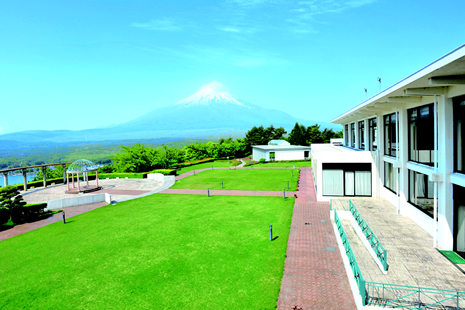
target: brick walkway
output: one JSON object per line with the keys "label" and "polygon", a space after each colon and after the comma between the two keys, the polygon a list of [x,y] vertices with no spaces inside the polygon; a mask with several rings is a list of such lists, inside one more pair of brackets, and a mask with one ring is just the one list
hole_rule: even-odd
{"label": "brick walkway", "polygon": [[355,304],[337,244],[330,218],[329,204],[316,202],[311,168],[301,168],[301,177],[298,195],[294,208],[285,264],[285,269],[278,301],[278,309],[356,309]]}
{"label": "brick walkway", "polygon": [[[222,195],[245,196],[263,196],[280,197],[284,196],[282,191],[256,191],[234,190],[210,190],[210,195]],[[207,190],[187,189],[167,189],[160,193],[163,194],[190,194],[207,195]],[[286,197],[293,197],[296,193],[294,190],[285,192]]]}
{"label": "brick walkway", "polygon": [[[52,215],[44,219],[33,222],[17,225],[10,229],[2,231],[0,231],[0,241],[34,230],[56,222],[62,221],[62,213],[61,212]],[[66,219],[101,207],[108,204],[105,201],[100,203],[92,204],[73,207],[69,207],[64,209],[66,215]]]}

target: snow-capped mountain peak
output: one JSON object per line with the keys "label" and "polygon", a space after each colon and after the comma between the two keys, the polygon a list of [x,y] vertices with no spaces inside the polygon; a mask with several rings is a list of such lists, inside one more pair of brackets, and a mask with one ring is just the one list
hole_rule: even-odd
{"label": "snow-capped mountain peak", "polygon": [[183,105],[187,106],[194,105],[208,105],[216,103],[221,103],[226,104],[230,103],[235,104],[242,106],[246,106],[236,99],[233,95],[229,93],[229,89],[221,83],[216,81],[214,81],[200,87],[198,91],[194,94],[188,97],[177,102],[175,105]]}

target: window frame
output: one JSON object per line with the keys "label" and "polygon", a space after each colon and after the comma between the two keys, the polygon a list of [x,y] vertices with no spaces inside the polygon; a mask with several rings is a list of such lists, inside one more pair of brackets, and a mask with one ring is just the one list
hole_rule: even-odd
{"label": "window frame", "polygon": [[[465,96],[461,96],[453,99],[453,126],[453,130],[454,158],[454,172],[457,173],[465,174],[465,153],[462,146],[462,154],[461,153],[462,161],[462,169],[458,169],[458,146],[457,127],[459,120],[461,124],[461,141],[463,147],[463,142],[465,139]],[[463,116],[460,119],[459,116]],[[458,108],[461,106],[463,108]],[[462,109],[462,111],[458,110]]]}
{"label": "window frame", "polygon": [[348,124],[345,124],[345,140],[344,138],[345,142],[344,140],[346,146],[349,146],[349,137],[348,128]]}
{"label": "window frame", "polygon": [[[397,136],[396,132],[398,119],[398,113],[397,116],[395,112],[390,114],[384,115],[383,119],[384,121],[383,123],[385,132],[384,133],[384,155],[392,157],[396,157],[397,155],[397,148],[396,146],[394,153],[392,147],[393,141],[395,142],[397,147]],[[395,122],[393,122],[393,116],[395,116]],[[387,123],[386,120],[390,120]],[[389,146],[388,148],[388,144],[389,142]]]}
{"label": "window frame", "polygon": [[[411,200],[411,172],[413,172],[416,179],[417,175],[417,174],[421,174],[425,180],[424,187],[425,185],[425,193],[429,192],[428,191],[429,182],[428,175],[426,175],[420,172],[414,170],[408,169],[408,189],[407,202],[413,206],[417,209],[433,219],[435,214],[431,214],[426,211],[421,207]],[[434,199],[434,195],[433,194],[433,198],[425,197],[416,197],[419,198],[430,199]],[[434,183],[432,182],[431,181],[433,188],[434,191]],[[415,187],[414,185],[414,189],[415,191]],[[414,183],[416,180],[415,178]]]}
{"label": "window frame", "polygon": [[[430,166],[434,166],[434,102],[429,104],[415,107],[407,110],[408,120],[408,161]],[[429,141],[432,145],[429,150],[429,153],[430,162],[423,162],[419,161],[420,153],[416,159],[412,157],[412,143],[414,142],[416,146],[417,151],[428,151],[427,149],[419,149],[424,147],[425,141]],[[416,140],[412,142],[412,125],[413,121],[415,124],[416,130],[418,134]],[[421,110],[427,108],[429,117],[426,119],[421,117]],[[430,132],[426,133],[427,130],[432,131],[432,135],[429,140],[427,136]],[[416,112],[416,120],[412,121],[412,116],[413,112]],[[423,134],[420,139],[419,135]]]}
{"label": "window frame", "polygon": [[355,148],[355,136],[356,138],[355,131],[355,122],[350,124],[351,126],[351,145],[349,145],[353,148]]}
{"label": "window frame", "polygon": [[[369,150],[372,151],[377,151],[379,142],[377,140],[378,131],[377,124],[377,119],[376,117],[368,120],[368,124],[369,136]],[[376,146],[373,146],[373,142],[376,142]],[[374,125],[372,124],[375,123]]]}
{"label": "window frame", "polygon": [[365,133],[365,120],[363,120],[358,122],[358,134],[359,132],[358,147],[359,149],[363,149],[364,151],[365,147],[364,135]]}
{"label": "window frame", "polygon": [[384,162],[384,175],[383,186],[387,189],[393,193],[397,195],[397,188],[390,188],[386,183],[386,176],[389,175],[391,175],[386,172],[386,165],[391,165],[395,172],[394,174],[396,178],[394,181],[393,187],[396,187],[397,181],[399,177],[397,169],[394,166],[391,162],[385,161]]}

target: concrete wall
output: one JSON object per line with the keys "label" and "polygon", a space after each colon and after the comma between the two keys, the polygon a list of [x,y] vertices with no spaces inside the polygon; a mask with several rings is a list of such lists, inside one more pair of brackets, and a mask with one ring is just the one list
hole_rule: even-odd
{"label": "concrete wall", "polygon": [[150,174],[147,174],[147,179],[152,179],[163,183],[164,181],[164,177],[166,177],[162,174],[160,173],[154,173]]}
{"label": "concrete wall", "polygon": [[302,150],[286,150],[284,151],[275,151],[275,159],[276,161],[285,160],[303,160],[304,158],[304,151]]}
{"label": "concrete wall", "polygon": [[263,158],[268,161],[269,159],[269,155],[266,151],[255,148],[253,148],[253,159],[254,161],[258,161]]}
{"label": "concrete wall", "polygon": [[102,194],[88,195],[74,195],[74,197],[52,200],[47,202],[47,206],[46,210],[51,210],[60,209],[68,207],[98,203],[103,202],[111,203],[111,195],[107,193]]}

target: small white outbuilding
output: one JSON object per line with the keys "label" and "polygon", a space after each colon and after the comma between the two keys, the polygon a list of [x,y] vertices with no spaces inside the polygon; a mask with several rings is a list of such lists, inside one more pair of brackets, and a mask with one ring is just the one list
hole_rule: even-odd
{"label": "small white outbuilding", "polygon": [[252,145],[253,159],[254,161],[258,161],[263,158],[267,161],[295,160],[302,160],[310,158],[310,154],[311,146],[300,146],[290,145],[290,143],[284,140],[272,140],[266,145]]}

